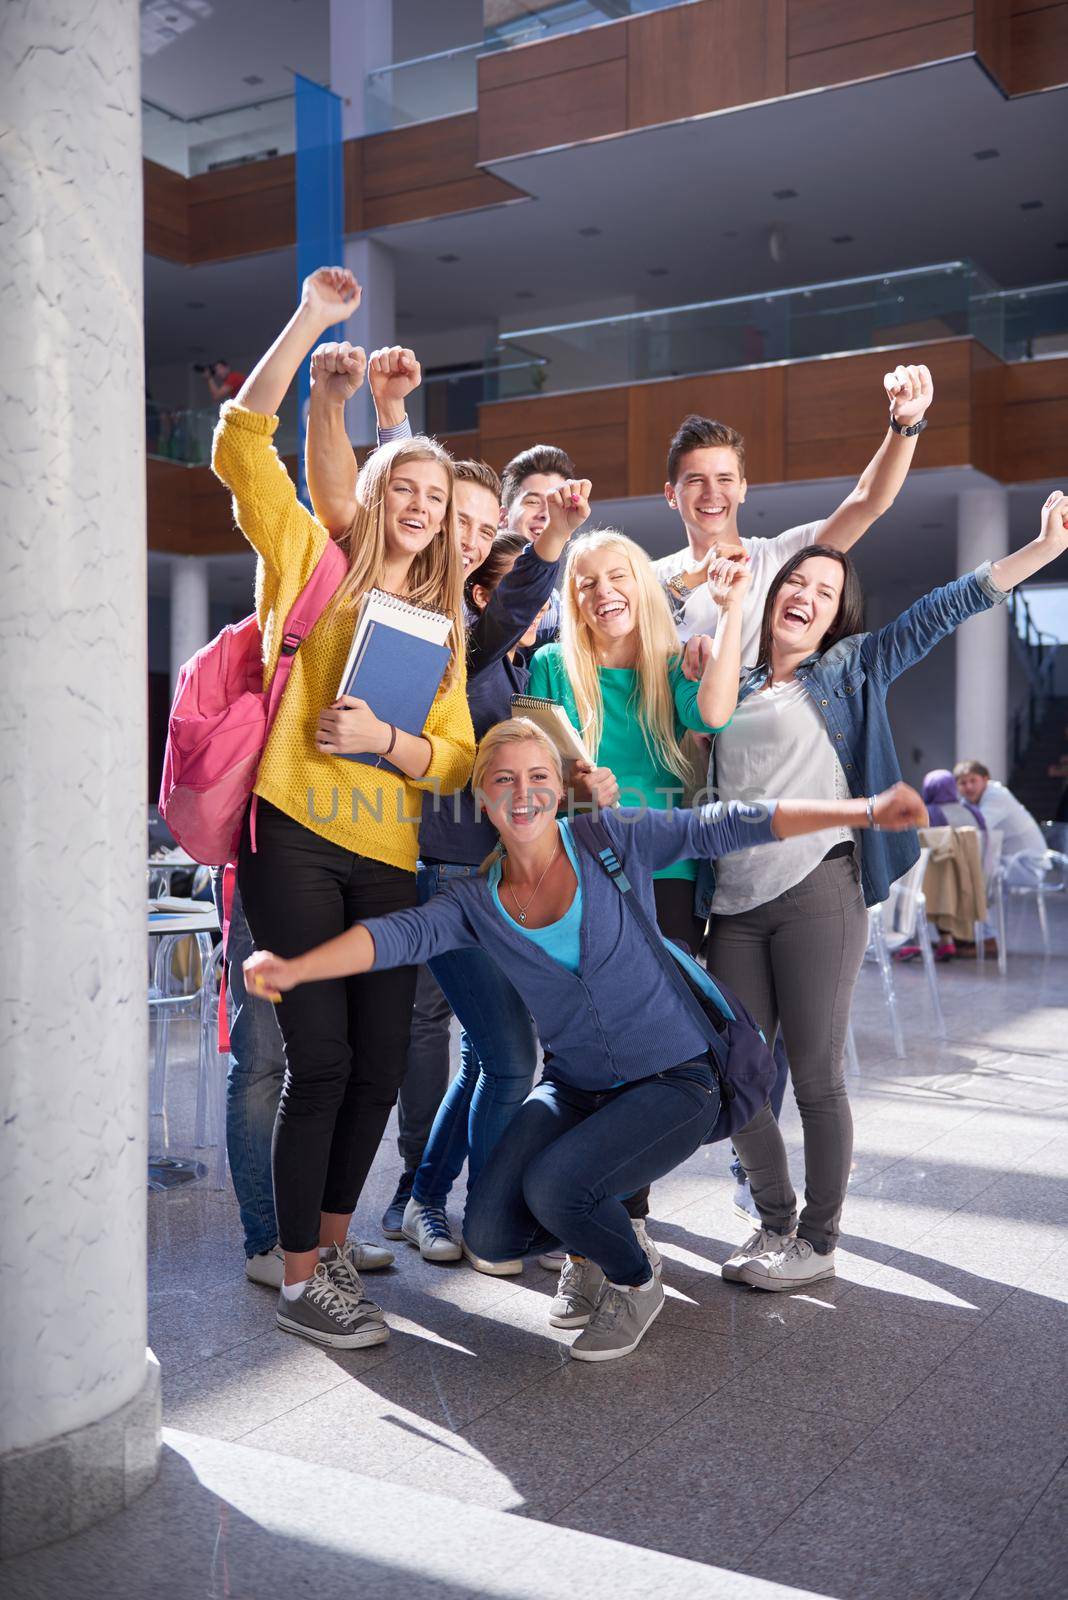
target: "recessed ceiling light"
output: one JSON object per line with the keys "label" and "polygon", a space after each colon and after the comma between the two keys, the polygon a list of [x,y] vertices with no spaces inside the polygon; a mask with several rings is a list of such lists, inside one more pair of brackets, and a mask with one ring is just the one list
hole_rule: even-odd
{"label": "recessed ceiling light", "polygon": [[599,236],[602,231],[598,226],[590,226],[583,227],[578,230],[579,235],[585,237],[592,237]]}
{"label": "recessed ceiling light", "polygon": [[1027,211],[1040,209],[1043,208],[1044,202],[1038,199],[1021,202],[1020,209]]}
{"label": "recessed ceiling light", "polygon": [[798,191],[792,188],[783,188],[773,192],[773,197],[779,200],[784,200],[798,197]]}
{"label": "recessed ceiling light", "polygon": [[256,86],[261,85],[264,81],[263,77],[256,74],[250,74],[243,77],[242,81],[251,86]]}
{"label": "recessed ceiling light", "polygon": [[529,290],[519,290],[515,292],[515,298],[528,299],[534,298],[534,292]]}
{"label": "recessed ceiling light", "polygon": [[669,269],[662,267],[655,267],[647,269],[647,275],[657,277],[668,275]]}
{"label": "recessed ceiling light", "polygon": [[842,234],[835,236],[831,236],[831,242],[838,244],[843,244],[853,242],[854,235],[846,234]]}
{"label": "recessed ceiling light", "polygon": [[453,253],[444,253],[437,256],[439,262],[451,264],[460,261],[459,256]]}
{"label": "recessed ceiling light", "polygon": [[983,161],[996,158],[1000,156],[1000,151],[993,147],[989,147],[973,152],[973,158],[980,161]]}
{"label": "recessed ceiling light", "polygon": [[207,303],[197,300],[186,301],[185,305],[186,309],[197,311],[205,309]]}
{"label": "recessed ceiling light", "polygon": [[1054,247],[1058,249],[1068,249],[1068,239],[1057,241]]}

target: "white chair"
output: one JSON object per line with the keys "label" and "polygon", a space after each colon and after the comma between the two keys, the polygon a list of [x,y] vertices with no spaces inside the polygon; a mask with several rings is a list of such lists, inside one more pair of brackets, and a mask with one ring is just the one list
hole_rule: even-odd
{"label": "white chair", "polygon": [[973,937],[975,941],[977,962],[984,963],[986,938],[993,936],[997,947],[997,963],[999,974],[1004,976],[1007,970],[1007,944],[1003,873],[1001,864],[1003,837],[999,830],[991,829],[987,831],[984,853],[984,871],[989,913],[992,919],[986,924],[975,922]]}
{"label": "white chair", "polygon": [[[167,1101],[167,1061],[171,1021],[193,1017],[198,1023],[198,1080],[204,1072],[204,986],[209,983],[213,959],[212,938],[210,932],[178,932],[159,934],[154,955],[148,1001],[150,1022],[155,1019],[156,1035],[149,1087],[150,1155],[169,1156],[170,1134]],[[199,966],[195,984],[190,986],[195,966],[190,962],[189,977],[183,978],[174,972],[174,957],[177,947],[187,940],[194,944]]]}
{"label": "white chair", "polygon": [[[905,1059],[906,1051],[895,987],[892,954],[903,946],[914,944],[919,947],[925,971],[937,1036],[945,1037],[947,1031],[941,1003],[922,886],[930,851],[923,847],[917,861],[907,874],[893,885],[888,901],[869,909],[869,943],[865,956],[878,964],[889,1016],[895,1053],[899,1059]],[[857,1070],[856,1048],[851,1026],[845,1044],[851,1070]]]}
{"label": "white chair", "polygon": [[200,1031],[194,1141],[196,1150],[215,1149],[211,1188],[224,1189],[227,1183],[226,1106],[228,1067],[228,1056],[218,1050],[218,1022],[223,951],[221,943],[215,949],[201,988]]}
{"label": "white chair", "polygon": [[1045,855],[1046,871],[1031,884],[1013,884],[1008,881],[1007,865],[1003,864],[1000,870],[1000,877],[1003,888],[1012,897],[1024,900],[1034,898],[1045,955],[1052,953],[1046,904],[1047,896],[1065,893],[1068,888],[1068,856],[1060,851],[1051,849]]}

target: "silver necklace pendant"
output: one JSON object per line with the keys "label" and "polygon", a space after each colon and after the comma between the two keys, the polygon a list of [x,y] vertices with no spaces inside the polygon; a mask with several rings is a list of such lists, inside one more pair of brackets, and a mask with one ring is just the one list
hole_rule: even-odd
{"label": "silver necklace pendant", "polygon": [[526,920],[526,911],[520,911],[519,916],[519,921],[525,924]]}

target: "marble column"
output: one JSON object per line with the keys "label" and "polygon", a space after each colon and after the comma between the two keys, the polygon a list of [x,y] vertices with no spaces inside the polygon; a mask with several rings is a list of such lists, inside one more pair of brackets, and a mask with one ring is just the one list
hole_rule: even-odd
{"label": "marble column", "polygon": [[[975,758],[986,764],[995,779],[1008,780],[1009,732],[1008,728],[1010,620],[1007,605],[1000,605],[964,623],[955,633],[956,665],[956,760]],[[960,492],[957,510],[957,545],[958,571],[963,574],[986,560],[995,561],[1009,552],[1009,506],[1007,490],[997,485]]]}
{"label": "marble column", "polygon": [[210,566],[208,557],[180,556],[173,559],[171,565],[170,612],[170,676],[172,696],[180,667],[208,642],[210,636],[210,595],[209,588]]}
{"label": "marble column", "polygon": [[6,490],[0,635],[0,833],[4,843],[5,914],[0,924],[2,1083],[0,1091],[0,1205],[4,1290],[0,1303],[0,1556],[63,1537],[121,1508],[156,1476],[159,1448],[158,1366],[146,1346],[146,570],[139,29],[137,0],[15,0],[0,15],[0,89],[6,126],[0,149],[4,226],[0,231],[0,353]]}

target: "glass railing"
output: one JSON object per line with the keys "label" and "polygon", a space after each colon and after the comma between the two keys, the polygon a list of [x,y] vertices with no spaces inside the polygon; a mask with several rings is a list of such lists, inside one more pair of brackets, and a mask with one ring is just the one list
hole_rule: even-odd
{"label": "glass railing", "polygon": [[[213,432],[219,419],[219,407],[170,409],[147,400],[145,412],[145,439],[147,456],[168,460],[187,467],[204,466],[210,463]],[[292,456],[297,448],[295,404],[290,397],[280,413],[279,427],[273,441],[281,456]]]}
{"label": "glass railing", "polygon": [[416,58],[396,62],[369,73],[365,85],[365,112],[369,131],[377,132],[472,110],[477,106],[477,57],[630,16],[693,2],[689,0],[551,0],[541,4],[527,0],[484,0],[484,33],[474,37],[457,37],[450,47]]}
{"label": "glass railing", "polygon": [[547,364],[545,359],[514,347],[509,355],[480,364],[459,366],[449,370],[428,372],[420,388],[411,397],[409,412],[414,430],[439,435],[449,435],[477,430],[479,425],[478,406],[488,401],[540,392],[544,384],[543,369]]}
{"label": "glass railing", "polygon": [[142,100],[142,136],[144,157],[187,177],[295,152],[295,97],[290,93],[193,118],[182,118],[149,101]]}
{"label": "glass railing", "polygon": [[1068,281],[1063,281],[1000,292],[995,296],[996,305],[987,312],[996,322],[1001,334],[1001,353],[1006,361],[1032,360],[1068,354]]}
{"label": "glass railing", "polygon": [[993,282],[970,263],[958,261],[925,268],[686,305],[503,334],[498,341],[501,361],[510,360],[513,345],[520,344],[526,357],[541,358],[540,387],[550,392],[634,382],[843,353],[972,334],[1001,354],[1000,307]]}

